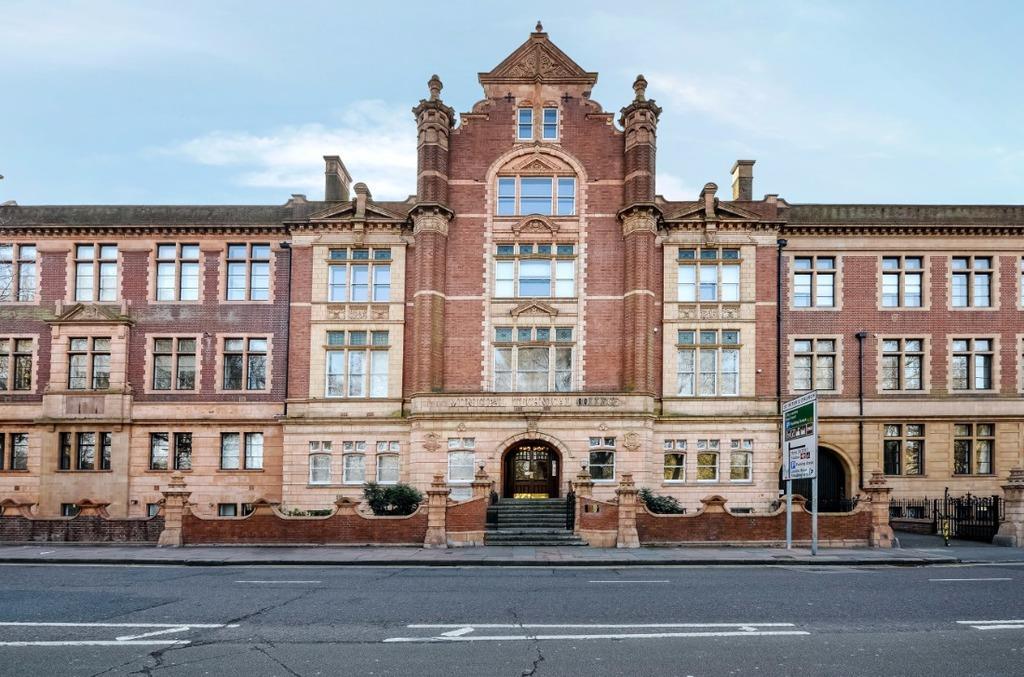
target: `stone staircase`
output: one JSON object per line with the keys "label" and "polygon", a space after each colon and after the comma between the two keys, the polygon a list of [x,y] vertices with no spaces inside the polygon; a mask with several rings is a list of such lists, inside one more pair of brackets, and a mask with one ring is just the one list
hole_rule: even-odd
{"label": "stone staircase", "polygon": [[566,527],[567,509],[566,498],[533,500],[521,499],[500,499],[498,503],[488,508],[487,525],[485,545],[526,546],[584,546],[588,544]]}

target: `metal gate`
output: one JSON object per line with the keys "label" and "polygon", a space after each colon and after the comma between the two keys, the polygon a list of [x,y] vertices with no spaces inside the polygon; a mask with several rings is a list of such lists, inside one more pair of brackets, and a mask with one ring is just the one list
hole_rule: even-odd
{"label": "metal gate", "polygon": [[958,539],[991,542],[998,530],[1002,515],[1002,498],[998,496],[974,496],[969,493],[961,497],[950,496],[947,490],[943,498],[926,499],[894,499],[890,501],[890,519],[931,520],[931,532],[947,539]]}

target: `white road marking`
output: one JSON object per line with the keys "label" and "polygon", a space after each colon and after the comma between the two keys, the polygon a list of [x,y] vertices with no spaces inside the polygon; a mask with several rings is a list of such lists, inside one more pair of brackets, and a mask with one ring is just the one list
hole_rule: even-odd
{"label": "white road marking", "polygon": [[957,624],[968,625],[978,630],[994,630],[1017,629],[1024,629],[1024,619],[1012,619],[1008,620],[955,621]]}
{"label": "white road marking", "polygon": [[157,630],[149,632],[133,635],[127,635],[121,636],[114,638],[118,641],[129,641],[165,634],[170,634],[185,631],[189,629],[187,625]]}
{"label": "white road marking", "polygon": [[0,622],[0,626],[11,627],[108,627],[115,628],[119,627],[130,628],[180,628],[178,627],[205,629],[228,628],[237,628],[239,624],[212,624],[190,623],[119,623],[97,622]]}
{"label": "white road marking", "polygon": [[[413,629],[452,629],[437,636],[419,637],[395,637],[383,639],[385,643],[445,642],[459,642],[537,640],[631,639],[656,639],[710,637],[771,636],[799,636],[810,635],[807,631],[787,629],[763,629],[768,628],[794,628],[793,623],[665,623],[643,624],[411,624],[406,627]],[[487,635],[465,636],[478,629],[517,629],[521,630],[536,629],[581,629],[585,630],[604,629],[643,630],[659,629],[676,631],[647,632],[595,633],[578,634],[574,633]]]}
{"label": "white road marking", "polygon": [[318,584],[322,582],[319,580],[236,580],[235,583],[246,584]]}
{"label": "white road marking", "polygon": [[591,580],[587,583],[598,584],[634,584],[657,583],[669,583],[669,580]]}
{"label": "white road marking", "polygon": [[6,641],[0,642],[0,647],[22,647],[37,646],[46,647],[69,646],[119,646],[186,645],[190,644],[190,640],[164,640],[130,641],[91,640],[87,641]]}
{"label": "white road marking", "polygon": [[1014,579],[1007,577],[993,577],[991,578],[932,578],[928,580],[931,582],[972,582],[995,581],[1010,581]]}
{"label": "white road marking", "polygon": [[199,623],[195,624],[141,623],[81,622],[23,622],[9,621],[0,623],[1,627],[48,628],[119,628],[152,629],[148,632],[120,636],[112,640],[13,640],[0,642],[0,647],[29,647],[33,646],[46,647],[73,646],[120,646],[185,645],[190,644],[190,640],[178,639],[149,639],[155,636],[189,631],[195,629],[238,628],[239,624],[219,624]]}

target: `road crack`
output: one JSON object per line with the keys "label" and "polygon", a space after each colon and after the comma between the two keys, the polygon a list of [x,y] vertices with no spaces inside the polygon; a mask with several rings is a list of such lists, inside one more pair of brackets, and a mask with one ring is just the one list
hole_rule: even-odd
{"label": "road crack", "polygon": [[[538,657],[532,661],[531,669],[521,672],[521,677],[535,677],[541,662],[545,661],[540,642],[534,634],[533,639],[533,645]],[[530,634],[521,621],[518,614],[514,608],[510,608],[509,610],[515,623],[522,631],[528,635]]]}

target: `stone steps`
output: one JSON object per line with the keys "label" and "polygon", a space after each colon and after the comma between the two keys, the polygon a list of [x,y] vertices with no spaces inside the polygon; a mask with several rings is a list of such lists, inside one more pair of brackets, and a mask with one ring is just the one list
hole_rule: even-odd
{"label": "stone steps", "polygon": [[586,542],[566,527],[567,511],[566,499],[542,499],[538,500],[516,499],[503,499],[488,509],[488,526],[485,535],[485,544],[499,546],[586,546]]}

